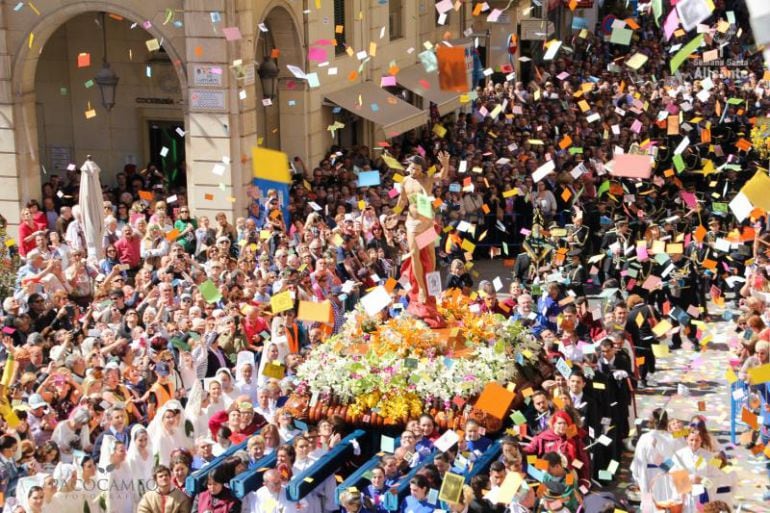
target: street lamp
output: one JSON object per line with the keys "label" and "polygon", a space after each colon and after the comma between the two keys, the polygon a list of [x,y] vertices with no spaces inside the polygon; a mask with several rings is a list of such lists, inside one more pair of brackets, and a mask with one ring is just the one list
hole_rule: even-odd
{"label": "street lamp", "polygon": [[264,97],[266,98],[273,99],[275,94],[275,88],[279,71],[279,69],[274,59],[267,55],[265,55],[262,62],[259,67],[258,73],[261,83]]}
{"label": "street lamp", "polygon": [[112,69],[110,64],[107,59],[107,31],[105,18],[105,14],[103,11],[101,15],[103,35],[103,61],[101,69],[94,78],[95,83],[99,86],[102,99],[102,104],[108,112],[114,107],[116,98],[116,88],[119,81],[119,78]]}

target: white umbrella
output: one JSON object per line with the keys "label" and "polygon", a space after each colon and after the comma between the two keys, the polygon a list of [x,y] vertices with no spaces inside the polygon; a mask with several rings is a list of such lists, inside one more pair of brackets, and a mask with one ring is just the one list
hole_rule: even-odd
{"label": "white umbrella", "polygon": [[102,243],[104,227],[104,210],[100,174],[101,170],[89,155],[81,168],[81,173],[79,203],[82,214],[82,222],[88,253],[88,258],[98,261],[102,255]]}

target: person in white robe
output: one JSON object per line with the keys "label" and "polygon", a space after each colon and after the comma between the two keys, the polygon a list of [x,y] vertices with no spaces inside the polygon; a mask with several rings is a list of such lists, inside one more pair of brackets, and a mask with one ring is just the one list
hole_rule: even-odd
{"label": "person in white robe", "polygon": [[159,464],[169,466],[171,459],[171,452],[177,449],[193,450],[193,425],[187,421],[182,404],[177,400],[170,400],[163,405],[149,425],[147,429],[153,449],[154,456]]}
{"label": "person in white robe", "polygon": [[85,510],[84,504],[88,502],[89,508],[92,512],[98,511],[98,503],[100,491],[97,480],[98,472],[96,463],[90,455],[83,455],[75,458],[77,476],[74,491],[69,493],[78,497],[77,503],[81,505],[78,513]]}
{"label": "person in white robe", "polygon": [[[303,509],[303,513],[323,513],[333,511],[338,508],[335,505],[336,483],[334,475],[330,475],[309,494],[303,499],[307,504]],[[312,467],[318,460],[313,457],[311,441],[304,436],[296,436],[293,443],[295,450],[296,457],[292,467],[292,474],[296,476]]]}
{"label": "person in white robe", "polygon": [[232,402],[235,402],[239,394],[234,385],[234,382],[232,374],[228,368],[223,367],[217,370],[216,375],[215,375],[222,387],[222,394],[225,401],[226,407],[229,407]]}
{"label": "person in white robe", "polygon": [[221,381],[215,377],[213,378],[204,378],[204,384],[208,398],[205,405],[202,409],[203,414],[206,418],[206,426],[208,422],[213,415],[220,411],[227,410],[232,401],[231,401],[223,395]]}
{"label": "person in white robe", "polygon": [[254,376],[255,366],[253,353],[249,351],[242,351],[238,353],[235,374],[236,375],[235,388],[239,396],[243,395],[248,396],[251,403],[256,405],[257,399],[257,395],[258,389],[256,376]]}
{"label": "person in white robe", "polygon": [[272,341],[262,353],[257,380],[257,384],[260,389],[266,386],[270,377],[264,375],[264,370],[268,362],[269,363],[278,362],[282,363],[287,355],[289,354],[289,349],[285,336],[281,337],[278,337]]}
{"label": "person in white robe", "polygon": [[242,513],[298,513],[297,502],[292,502],[288,500],[285,489],[282,485],[280,473],[275,469],[271,469],[265,472],[262,487],[255,491],[251,492],[244,497],[242,507]]}
{"label": "person in white robe", "polygon": [[210,417],[207,411],[208,401],[207,394],[204,390],[200,380],[196,380],[190,389],[188,395],[188,400],[185,406],[185,416],[193,424],[194,437],[209,435],[208,424]]}
{"label": "person in white robe", "polygon": [[[673,436],[667,431],[668,425],[668,416],[666,411],[660,408],[653,411],[649,421],[651,430],[641,435],[636,445],[634,455],[630,468],[633,478],[639,487],[641,498],[641,504],[640,509],[641,513],[655,513],[657,509],[653,501],[654,493],[651,487],[656,486],[661,487],[666,486],[666,481],[654,478],[665,471],[659,466],[672,456],[676,450],[676,446]],[[659,490],[662,494],[665,490]]]}
{"label": "person in white robe", "polygon": [[111,435],[106,435],[103,442],[98,467],[99,474],[97,480],[100,490],[99,505],[104,507],[103,509],[111,513],[133,513],[135,508],[133,489],[134,484],[129,466],[126,462],[126,446]]}
{"label": "person in white robe", "polygon": [[84,510],[84,498],[76,489],[78,477],[77,468],[74,464],[68,463],[59,463],[55,469],[53,475],[57,490],[54,494],[50,503],[45,506],[44,511],[54,513],[82,513]]}
{"label": "person in white robe", "polygon": [[153,476],[154,462],[153,451],[148,432],[144,426],[138,424],[131,427],[130,437],[131,441],[127,453],[127,462],[134,480],[134,501],[138,504],[144,494],[148,489],[148,483],[152,481]]}
{"label": "person in white robe", "polygon": [[691,490],[683,496],[683,513],[695,513],[701,509],[702,505],[709,501],[716,491],[714,480],[721,471],[710,462],[716,455],[702,447],[702,438],[697,429],[692,429],[688,435],[687,440],[687,446],[676,451],[673,458],[674,463],[673,470],[686,470],[689,476]]}

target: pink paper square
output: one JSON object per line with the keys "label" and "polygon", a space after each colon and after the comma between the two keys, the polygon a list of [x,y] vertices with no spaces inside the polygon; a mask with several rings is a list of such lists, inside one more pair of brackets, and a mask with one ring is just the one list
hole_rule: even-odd
{"label": "pink paper square", "polygon": [[222,29],[224,34],[227,41],[235,41],[241,39],[241,33],[239,27],[226,27]]}
{"label": "pink paper square", "polygon": [[670,39],[674,31],[678,28],[679,24],[679,20],[678,15],[676,9],[672,9],[666,19],[664,23],[664,31],[667,41]]}
{"label": "pink paper square", "polygon": [[308,51],[308,59],[312,61],[323,62],[328,60],[328,56],[325,49],[311,46]]}

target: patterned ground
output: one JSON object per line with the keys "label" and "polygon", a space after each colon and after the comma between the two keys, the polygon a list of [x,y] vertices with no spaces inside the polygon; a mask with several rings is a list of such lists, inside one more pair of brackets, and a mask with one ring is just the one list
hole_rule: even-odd
{"label": "patterned ground", "polygon": [[[762,501],[762,496],[768,483],[764,467],[764,456],[755,457],[745,448],[730,443],[730,389],[725,375],[732,353],[729,346],[737,343],[733,322],[719,322],[709,325],[708,330],[713,336],[713,341],[709,342],[706,349],[700,352],[693,351],[691,347],[672,352],[669,356],[659,359],[658,371],[655,376],[659,386],[641,392],[637,397],[638,418],[646,419],[654,408],[664,405],[670,413],[686,421],[696,414],[704,415],[707,419],[707,425],[725,449],[737,469],[739,476],[739,489],[736,493],[734,511],[751,512],[770,512],[770,503]],[[624,462],[619,488],[625,488],[631,480],[628,470],[628,462]],[[748,428],[739,425],[738,434]]]}

